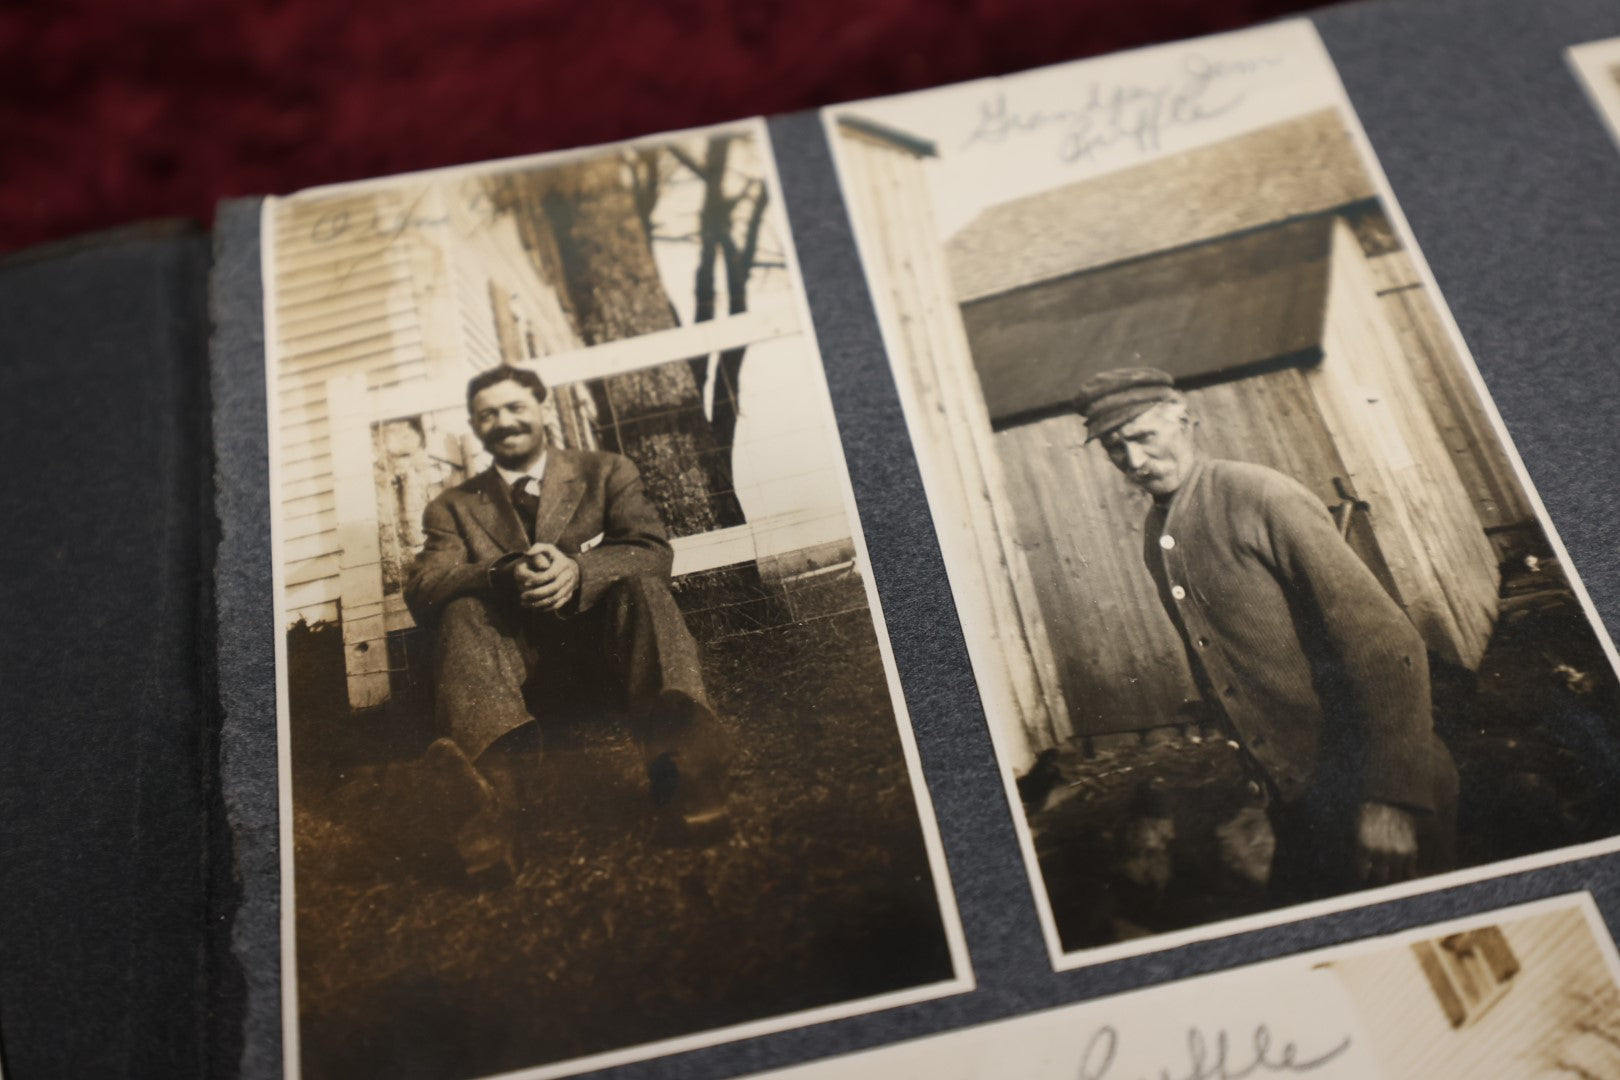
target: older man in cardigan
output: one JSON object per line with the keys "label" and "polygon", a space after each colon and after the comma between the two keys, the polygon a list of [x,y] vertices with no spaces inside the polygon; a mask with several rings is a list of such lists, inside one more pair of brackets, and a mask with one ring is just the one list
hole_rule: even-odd
{"label": "older man in cardigan", "polygon": [[1106,371],[1086,381],[1074,401],[1089,431],[1128,480],[1153,496],[1144,531],[1144,558],[1165,609],[1179,632],[1197,685],[1239,743],[1263,793],[1276,839],[1270,886],[1278,900],[1295,902],[1447,869],[1453,856],[1457,772],[1448,752],[1434,733],[1427,651],[1417,630],[1339,533],[1323,503],[1297,481],[1265,466],[1210,458],[1199,444],[1195,421],[1169,375],[1153,368]]}

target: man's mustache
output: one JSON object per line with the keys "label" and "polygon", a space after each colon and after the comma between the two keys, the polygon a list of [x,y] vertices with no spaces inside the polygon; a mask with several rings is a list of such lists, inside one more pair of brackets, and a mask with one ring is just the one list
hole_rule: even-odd
{"label": "man's mustache", "polygon": [[490,431],[486,437],[487,441],[497,441],[513,435],[526,434],[531,434],[533,429],[527,425],[515,425]]}

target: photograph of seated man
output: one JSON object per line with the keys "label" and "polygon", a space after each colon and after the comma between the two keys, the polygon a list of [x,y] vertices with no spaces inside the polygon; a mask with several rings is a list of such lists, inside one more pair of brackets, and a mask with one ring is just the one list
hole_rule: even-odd
{"label": "photograph of seated man", "polygon": [[651,802],[665,814],[672,832],[696,839],[721,837],[727,829],[722,743],[703,684],[697,646],[670,592],[671,549],[659,514],[645,496],[636,466],[619,453],[550,447],[541,409],[548,392],[538,373],[502,365],[475,375],[468,384],[469,425],[495,461],[491,468],[435,497],[424,513],[425,544],[405,581],[405,600],[420,625],[433,627],[437,718],[444,735],[429,748],[428,761],[471,795],[454,803],[471,809],[456,827],[455,843],[469,876],[514,874],[513,830],[538,796],[533,790],[546,714],[591,690],[627,707],[643,749]]}
{"label": "photograph of seated man", "polygon": [[289,1060],[305,1080],[577,1072],[780,1030],[962,992],[973,984],[940,836],[880,602],[764,125],[753,121],[665,139],[316,189],[265,202],[266,329],[278,640],[282,935]]}

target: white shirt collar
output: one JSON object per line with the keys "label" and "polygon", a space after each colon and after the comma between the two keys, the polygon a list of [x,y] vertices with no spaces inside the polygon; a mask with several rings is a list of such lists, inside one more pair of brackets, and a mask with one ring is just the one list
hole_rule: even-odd
{"label": "white shirt collar", "polygon": [[536,482],[537,487],[542,482],[549,455],[549,451],[543,453],[531,468],[517,471],[509,470],[497,464],[495,468],[509,489],[522,477],[532,476]]}

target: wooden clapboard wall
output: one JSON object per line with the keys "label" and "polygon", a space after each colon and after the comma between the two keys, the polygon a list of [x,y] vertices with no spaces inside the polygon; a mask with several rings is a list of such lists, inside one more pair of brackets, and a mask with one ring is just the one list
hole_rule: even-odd
{"label": "wooden clapboard wall", "polygon": [[1073,734],[1057,661],[1046,635],[1034,579],[1008,513],[1011,505],[931,211],[925,170],[933,147],[861,119],[848,116],[837,129],[851,212],[860,228],[865,258],[882,269],[868,277],[885,324],[888,347],[938,532],[990,724],[1005,755],[1017,769],[1027,766],[1035,748],[1055,745]]}
{"label": "wooden clapboard wall", "polygon": [[1496,556],[1482,521],[1420,389],[1414,365],[1390,321],[1362,246],[1341,218],[1334,225],[1329,292],[1323,334],[1324,361],[1309,376],[1322,418],[1340,453],[1357,496],[1371,504],[1370,523],[1395,595],[1434,653],[1469,668],[1478,668],[1494,628],[1500,583]]}
{"label": "wooden clapboard wall", "polygon": [[[1076,415],[1061,415],[1003,430],[995,436],[1008,479],[1008,494],[1019,545],[1028,559],[1048,634],[1054,646],[1075,732],[1091,735],[1141,729],[1177,722],[1197,695],[1181,642],[1161,603],[1143,562],[1143,526],[1151,498],[1125,481],[1096,445],[1087,446],[1084,422]],[[1307,370],[1288,368],[1188,392],[1189,406],[1199,418],[1204,447],[1214,456],[1266,464],[1302,481],[1327,503],[1338,501],[1331,478],[1345,474],[1343,459],[1325,430]]]}
{"label": "wooden clapboard wall", "polygon": [[1577,1066],[1590,1076],[1620,1076],[1620,1050],[1613,1041],[1620,1033],[1620,999],[1604,958],[1580,909],[1572,909],[1518,919],[1500,927],[1519,967],[1498,1002],[1471,1023],[1455,1028],[1412,949],[1398,946],[1334,961],[1329,965],[1348,991],[1365,1037],[1370,1040],[1389,1080],[1428,1080],[1435,1077],[1565,1078],[1584,1075],[1577,1069],[1560,1070],[1559,1063]]}
{"label": "wooden clapboard wall", "polygon": [[[551,280],[532,263],[510,211],[495,211],[480,178],[471,177],[336,197],[317,192],[271,204],[275,232],[278,465],[283,484],[281,532],[291,552],[284,562],[286,623],[340,622],[351,707],[378,706],[392,694],[399,634],[414,627],[402,598],[402,577],[422,542],[421,511],[439,491],[488,466],[488,457],[467,428],[463,393],[468,376],[502,362],[534,365],[552,388],[544,408],[554,445],[592,449],[599,444],[602,381],[631,372],[687,373],[691,359],[773,342],[789,348],[752,362],[815,364],[796,309],[786,298],[737,314],[585,347]],[[743,485],[765,512],[738,526],[678,534],[673,538],[677,576],[758,561],[775,579],[850,558],[850,522],[844,509],[795,503],[792,493],[827,481],[841,471],[833,435],[813,401],[771,437],[800,451],[792,462],[779,452]]]}
{"label": "wooden clapboard wall", "polygon": [[438,255],[414,233],[395,237],[387,226],[409,212],[411,192],[393,189],[333,198],[286,201],[276,205],[271,226],[275,241],[275,343],[277,351],[278,460],[285,608],[288,620],[335,620],[338,616],[338,513],[333,484],[331,426],[325,385],[330,378],[359,371],[368,387],[386,387],[426,376],[431,369],[421,310],[412,286],[414,268]]}
{"label": "wooden clapboard wall", "polygon": [[1445,444],[1483,525],[1492,531],[1538,524],[1524,489],[1467,368],[1454,347],[1440,315],[1408,252],[1400,247],[1368,259],[1388,324],[1395,330],[1423,400]]}
{"label": "wooden clapboard wall", "polygon": [[[399,565],[414,551],[417,530],[406,518],[445,482],[460,479],[478,451],[467,442],[463,410],[453,394],[440,411],[407,418],[372,416],[367,399],[438,381],[458,382],[507,356],[494,312],[503,308],[512,327],[539,350],[564,354],[579,345],[554,291],[534,275],[511,221],[493,215],[477,180],[431,183],[335,196],[313,193],[274,203],[276,387],[285,621],[341,622],[352,706],[380,703],[389,693],[386,635],[411,625],[398,590]],[[582,403],[571,397],[559,403],[572,428],[589,431],[589,421],[574,415]],[[409,472],[409,463],[423,457],[460,467]]]}

